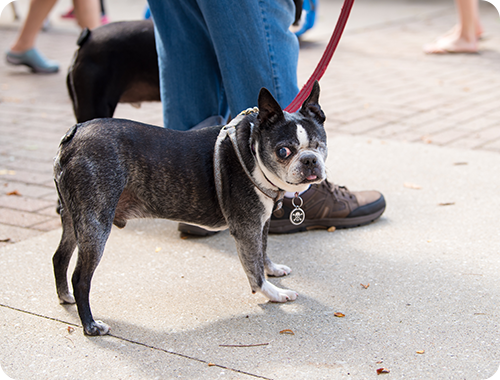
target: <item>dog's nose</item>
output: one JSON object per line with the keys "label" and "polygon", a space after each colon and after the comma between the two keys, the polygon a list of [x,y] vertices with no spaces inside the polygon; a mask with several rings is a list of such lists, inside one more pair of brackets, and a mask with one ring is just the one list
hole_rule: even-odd
{"label": "dog's nose", "polygon": [[300,160],[303,165],[310,168],[316,166],[317,162],[317,156],[312,154],[308,155],[306,155],[301,158]]}

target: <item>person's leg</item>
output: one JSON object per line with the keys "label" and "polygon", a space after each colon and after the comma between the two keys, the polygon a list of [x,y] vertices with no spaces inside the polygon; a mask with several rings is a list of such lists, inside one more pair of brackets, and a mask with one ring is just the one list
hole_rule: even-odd
{"label": "person's leg", "polygon": [[34,48],[36,37],[42,26],[44,21],[55,4],[57,0],[32,0],[28,12],[26,19],[18,36],[14,43],[11,47],[10,51],[14,53],[21,53]]}
{"label": "person's leg", "polygon": [[85,28],[93,29],[100,26],[101,14],[100,8],[101,6],[99,0],[73,0],[75,17],[80,27]]}
{"label": "person's leg", "polygon": [[293,0],[251,0],[239,1],[235,7],[232,0],[214,2],[210,0],[198,0],[210,34],[212,38],[230,110],[233,117],[245,109],[256,105],[259,92],[261,87],[266,87],[273,95],[284,109],[294,98],[298,92],[297,81],[297,67],[299,48],[298,39],[289,29],[294,20],[295,8]]}
{"label": "person's leg", "polygon": [[161,89],[165,127],[177,129],[188,129],[210,116],[217,115],[227,116],[227,102],[233,116],[245,109],[256,105],[260,87],[267,87],[284,107],[290,103],[298,91],[297,80],[298,40],[288,29],[294,18],[294,6],[292,0],[247,0],[235,2],[231,0],[209,1],[204,0],[175,2],[148,0],[154,20],[159,60]]}
{"label": "person's leg", "polygon": [[[161,82],[161,90],[165,128],[188,129],[212,115],[225,115],[225,101],[226,95],[233,117],[246,108],[256,105],[260,87],[266,87],[271,91],[282,107],[286,107],[298,93],[297,80],[298,40],[288,29],[293,21],[294,9],[292,1],[284,0],[243,0],[236,3],[231,0],[187,0],[168,4],[169,1],[149,0],[155,27]],[[367,223],[379,217],[385,209],[385,201],[379,192],[351,193],[345,189],[341,191],[325,182],[308,190],[302,195],[314,209],[321,205],[326,205],[316,218],[329,220],[318,224],[332,226],[338,223],[348,227]],[[271,221],[271,230],[278,233],[291,232],[298,230],[288,222],[282,223],[281,216]],[[307,229],[318,226],[306,224]],[[349,223],[343,222],[344,218],[350,218]],[[316,215],[307,209],[311,216]]]}
{"label": "person's leg", "polygon": [[437,41],[431,44],[424,45],[424,52],[430,54],[457,53],[475,53],[478,49],[477,43],[479,37],[483,31],[479,18],[478,0],[455,0],[459,19],[459,23],[450,31],[443,36],[437,39]]}
{"label": "person's leg", "polygon": [[57,0],[32,0],[28,13],[20,32],[11,48],[6,54],[6,59],[8,63],[15,65],[24,65],[30,67],[33,72],[44,73],[56,73],[59,69],[59,64],[55,61],[49,60],[34,47],[36,38],[42,26],[44,21]]}
{"label": "person's leg", "polygon": [[478,27],[479,21],[479,17],[478,0],[456,0],[456,4],[459,16],[460,21],[460,25],[459,38],[465,43],[469,44],[470,46],[474,45],[475,46],[477,42]]}
{"label": "person's leg", "polygon": [[191,128],[210,116],[219,115],[227,116],[228,111],[216,55],[202,14],[195,0],[148,0],[155,26],[155,35],[159,61],[160,83],[160,90],[163,108],[164,126],[171,129],[186,130]]}

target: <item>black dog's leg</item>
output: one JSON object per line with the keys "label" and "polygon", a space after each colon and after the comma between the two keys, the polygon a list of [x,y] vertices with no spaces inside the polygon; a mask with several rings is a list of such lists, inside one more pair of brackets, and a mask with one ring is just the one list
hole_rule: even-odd
{"label": "black dog's leg", "polygon": [[265,273],[269,276],[279,277],[287,275],[291,273],[291,269],[286,265],[276,264],[271,261],[267,255],[267,244],[268,234],[270,219],[268,219],[263,228],[262,236],[263,235],[262,243],[263,249],[262,247],[264,265],[265,269]]}
{"label": "black dog's leg", "polygon": [[78,261],[72,277],[72,281],[74,293],[79,315],[86,335],[94,336],[107,334],[110,327],[101,321],[95,321],[92,315],[89,302],[89,296],[92,276],[102,256],[105,244],[93,243],[88,244],[88,239],[86,244],[79,244]]}
{"label": "black dog's leg", "polygon": [[75,228],[78,239],[78,260],[72,278],[72,282],[74,293],[79,315],[86,335],[105,335],[109,330],[109,326],[100,321],[95,321],[92,315],[89,301],[89,297],[91,282],[94,272],[100,261],[104,251],[105,245],[111,231],[112,223],[112,215],[99,215],[89,213],[74,222],[79,224]]}
{"label": "black dog's leg", "polygon": [[62,225],[62,235],[61,240],[57,249],[53,256],[53,265],[55,277],[57,293],[61,304],[69,303],[70,304],[74,304],[75,300],[68,287],[67,275],[67,271],[69,263],[76,246],[76,238],[71,217],[62,208],[60,209]]}
{"label": "black dog's leg", "polygon": [[239,257],[248,279],[253,293],[260,292],[266,296],[271,301],[281,303],[296,299],[297,293],[293,291],[279,288],[266,280],[265,276],[264,261],[264,257],[262,249],[266,244],[263,240],[262,230],[257,231],[247,228],[241,228],[230,231],[235,239]]}

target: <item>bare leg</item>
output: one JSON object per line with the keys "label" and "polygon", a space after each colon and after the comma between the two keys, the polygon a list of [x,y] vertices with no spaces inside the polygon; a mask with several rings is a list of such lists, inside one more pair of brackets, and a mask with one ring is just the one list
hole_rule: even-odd
{"label": "bare leg", "polygon": [[100,23],[101,8],[99,0],[73,0],[75,15],[76,18],[80,27],[85,28],[93,29],[101,25],[101,21]]}
{"label": "bare leg", "polygon": [[27,17],[22,27],[21,32],[12,46],[11,51],[15,53],[20,53],[28,50],[34,47],[36,37],[42,26],[44,21],[55,4],[57,0],[32,0],[29,9]]}
{"label": "bare leg", "polygon": [[459,17],[459,23],[451,30],[446,34],[438,39],[435,43],[424,46],[424,52],[431,54],[458,53],[476,53],[478,49],[477,44],[478,38],[483,32],[479,19],[478,0],[456,0],[456,5]]}

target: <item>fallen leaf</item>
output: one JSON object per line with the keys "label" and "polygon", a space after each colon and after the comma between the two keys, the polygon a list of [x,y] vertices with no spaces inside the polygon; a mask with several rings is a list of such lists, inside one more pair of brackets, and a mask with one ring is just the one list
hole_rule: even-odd
{"label": "fallen leaf", "polygon": [[5,194],[8,196],[21,196],[21,194],[18,190],[14,190]]}
{"label": "fallen leaf", "polygon": [[455,202],[443,202],[438,204],[440,206],[446,206],[455,205]]}
{"label": "fallen leaf", "polygon": [[390,373],[390,370],[385,368],[380,368],[376,370],[378,376],[379,375],[385,373]]}
{"label": "fallen leaf", "polygon": [[336,227],[334,226],[332,226],[328,228],[327,231],[330,232],[334,232],[336,229]]}
{"label": "fallen leaf", "polygon": [[366,285],[365,285],[361,283],[360,285],[365,289],[367,289],[370,285],[370,283],[369,283]]}
{"label": "fallen leaf", "polygon": [[416,184],[408,182],[405,182],[403,185],[404,187],[412,189],[421,189],[422,187]]}
{"label": "fallen leaf", "polygon": [[344,314],[339,312],[335,312],[333,315],[336,317],[343,318],[341,317],[345,317],[345,316]]}
{"label": "fallen leaf", "polygon": [[424,354],[425,352],[425,350],[419,350],[415,352],[418,354]]}
{"label": "fallen leaf", "polygon": [[294,335],[294,332],[290,329],[285,329],[283,330],[282,330],[278,333],[283,334]]}

